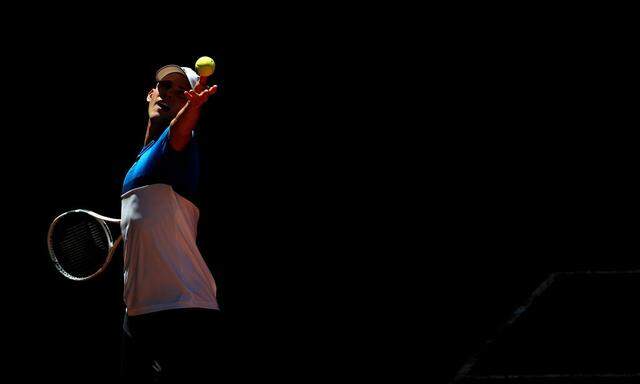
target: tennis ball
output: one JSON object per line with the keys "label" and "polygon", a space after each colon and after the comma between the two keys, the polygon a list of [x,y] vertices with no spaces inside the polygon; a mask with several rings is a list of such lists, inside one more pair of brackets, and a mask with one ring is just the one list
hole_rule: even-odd
{"label": "tennis ball", "polygon": [[215,63],[213,59],[207,56],[204,56],[199,58],[196,62],[195,67],[198,74],[202,77],[207,77],[212,75],[214,71],[215,67]]}

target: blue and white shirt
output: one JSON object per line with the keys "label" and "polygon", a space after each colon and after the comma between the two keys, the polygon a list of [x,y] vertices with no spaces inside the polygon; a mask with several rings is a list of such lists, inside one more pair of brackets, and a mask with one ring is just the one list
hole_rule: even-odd
{"label": "blue and white shirt", "polygon": [[164,310],[183,308],[203,308],[218,309],[216,298],[216,284],[196,244],[199,210],[195,203],[199,173],[199,159],[197,142],[194,137],[183,151],[174,151],[169,144],[169,127],[158,138],[144,147],[126,175],[122,191],[121,226],[124,243],[124,298],[128,314],[132,316]]}

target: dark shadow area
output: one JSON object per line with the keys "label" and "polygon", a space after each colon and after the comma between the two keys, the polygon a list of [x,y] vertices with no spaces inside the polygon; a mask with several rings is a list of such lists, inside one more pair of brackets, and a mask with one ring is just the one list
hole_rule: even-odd
{"label": "dark shadow area", "polygon": [[571,374],[577,377],[594,375],[590,382],[630,382],[632,374],[638,380],[640,366],[633,351],[639,340],[640,334],[637,329],[640,309],[635,299],[640,281],[637,274],[613,274],[595,275],[591,274],[561,275],[512,326],[506,328],[480,357],[467,376],[473,377],[496,376],[520,376],[522,381],[529,376],[531,381],[538,375],[538,382],[542,382],[546,374],[548,380],[570,379]]}

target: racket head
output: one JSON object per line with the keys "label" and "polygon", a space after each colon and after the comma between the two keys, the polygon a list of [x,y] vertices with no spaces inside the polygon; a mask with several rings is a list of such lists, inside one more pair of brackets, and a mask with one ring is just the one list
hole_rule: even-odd
{"label": "racket head", "polygon": [[64,213],[55,218],[49,227],[48,236],[48,243],[49,255],[56,269],[64,276],[72,280],[81,281],[90,279],[96,276],[106,269],[112,257],[113,251],[122,237],[117,238],[115,245],[110,231],[105,221],[98,215],[90,211],[82,210],[72,210]]}

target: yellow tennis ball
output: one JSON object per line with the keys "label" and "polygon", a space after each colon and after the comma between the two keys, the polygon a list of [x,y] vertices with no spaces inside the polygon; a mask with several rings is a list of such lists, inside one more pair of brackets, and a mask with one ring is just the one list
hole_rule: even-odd
{"label": "yellow tennis ball", "polygon": [[195,67],[198,74],[202,77],[206,77],[210,76],[214,73],[215,67],[215,63],[212,57],[204,56],[199,58],[196,62]]}

